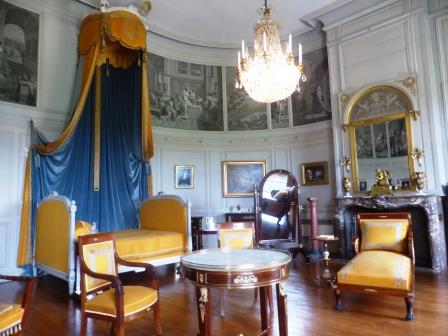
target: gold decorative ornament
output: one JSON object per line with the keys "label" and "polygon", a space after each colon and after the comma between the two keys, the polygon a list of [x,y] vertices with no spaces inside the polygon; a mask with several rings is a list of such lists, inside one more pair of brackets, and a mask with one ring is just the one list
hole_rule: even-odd
{"label": "gold decorative ornament", "polygon": [[424,172],[415,172],[413,176],[413,181],[419,193],[423,193],[423,190],[425,186],[425,178],[426,176]]}
{"label": "gold decorative ornament", "polygon": [[422,148],[416,147],[414,151],[410,154],[413,160],[417,159],[418,165],[421,166],[422,166],[422,162],[424,155],[425,157],[424,150]]}
{"label": "gold decorative ornament", "polygon": [[376,183],[371,189],[370,194],[371,196],[375,196],[392,195],[390,183],[391,175],[389,171],[381,168],[377,168],[379,169],[376,169]]}
{"label": "gold decorative ornament", "polygon": [[345,156],[344,159],[340,160],[340,165],[344,167],[347,171],[348,173],[350,172],[350,168],[352,163],[351,158],[349,156]]}
{"label": "gold decorative ornament", "polygon": [[416,95],[416,80],[414,76],[409,76],[403,79],[393,81],[400,84],[408,89],[410,93],[414,96]]}
{"label": "gold decorative ornament", "polygon": [[201,319],[202,323],[204,323],[205,315],[206,304],[208,301],[208,292],[206,287],[201,287],[200,290],[200,294],[199,303],[200,301],[199,307]]}

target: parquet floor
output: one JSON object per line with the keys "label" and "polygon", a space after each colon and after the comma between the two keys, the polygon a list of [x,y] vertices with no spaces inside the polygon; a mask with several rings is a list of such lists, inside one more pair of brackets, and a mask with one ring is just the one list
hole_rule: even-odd
{"label": "parquet floor", "polygon": [[[448,335],[448,273],[438,274],[427,272],[416,272],[415,322],[404,322],[405,310],[404,299],[353,294],[343,297],[343,311],[337,312],[333,309],[334,301],[330,287],[325,283],[318,283],[315,276],[323,269],[319,263],[305,264],[301,258],[290,267],[290,275],[287,282],[289,335],[293,336],[310,335],[361,335],[365,336],[386,335],[399,336],[403,335],[442,336]],[[79,305],[75,300],[69,298],[66,293],[66,283],[51,276],[45,276],[40,281],[35,293],[31,315],[23,334],[47,336],[56,335],[78,335],[80,322]],[[164,335],[171,336],[197,335],[197,312],[195,304],[194,288],[176,275],[173,267],[159,267],[162,326]],[[212,330],[216,336],[256,335],[260,324],[258,304],[254,304],[254,290],[226,291],[225,308],[227,314],[224,318],[220,318],[217,303],[217,290],[212,292]],[[148,313],[148,318],[142,318],[126,323],[126,335],[154,335],[152,313]],[[20,288],[18,284],[4,283],[0,285],[0,301],[15,300]],[[89,320],[89,334],[97,336],[109,334],[109,325],[105,322]],[[277,317],[275,312],[271,317],[273,324],[272,335],[278,335]],[[333,263],[332,270],[337,270],[342,264]]]}

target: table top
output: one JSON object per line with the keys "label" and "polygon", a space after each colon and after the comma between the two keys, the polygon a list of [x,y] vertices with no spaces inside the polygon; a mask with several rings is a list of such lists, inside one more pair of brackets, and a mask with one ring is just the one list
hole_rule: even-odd
{"label": "table top", "polygon": [[291,261],[291,255],[287,252],[270,249],[205,249],[203,250],[196,251],[181,257],[181,265],[197,270],[214,271],[251,271],[263,269],[268,269],[278,267],[287,264]]}

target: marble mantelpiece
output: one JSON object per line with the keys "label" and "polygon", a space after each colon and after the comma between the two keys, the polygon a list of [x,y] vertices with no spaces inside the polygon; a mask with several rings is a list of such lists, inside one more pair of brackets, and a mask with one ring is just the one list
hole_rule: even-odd
{"label": "marble mantelpiece", "polygon": [[[429,267],[438,273],[447,267],[447,256],[440,197],[435,195],[393,195],[395,196],[375,197],[342,197],[336,199],[336,213],[335,217],[336,221],[335,234],[340,237],[339,246],[339,252],[342,258],[349,259],[353,257],[353,253],[351,249],[351,242],[353,237],[356,232],[355,218],[357,213],[371,211],[375,212],[382,211],[386,212],[399,211],[410,211],[413,220],[414,236],[414,245],[416,245],[418,238],[424,242],[427,238],[428,246],[422,248],[429,248],[430,263]],[[416,237],[416,235],[426,231],[428,237]],[[418,211],[425,215],[418,217]],[[416,249],[422,247],[416,246]]]}

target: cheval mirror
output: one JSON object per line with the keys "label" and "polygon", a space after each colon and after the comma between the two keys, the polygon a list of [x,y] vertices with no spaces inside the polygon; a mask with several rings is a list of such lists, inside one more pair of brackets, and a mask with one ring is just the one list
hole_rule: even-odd
{"label": "cheval mirror", "polygon": [[278,169],[269,172],[264,176],[254,194],[256,229],[256,237],[258,245],[262,246],[289,250],[295,256],[299,251],[306,255],[303,249],[301,229],[299,223],[300,197],[300,188],[295,177],[289,171]]}

